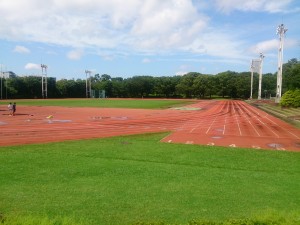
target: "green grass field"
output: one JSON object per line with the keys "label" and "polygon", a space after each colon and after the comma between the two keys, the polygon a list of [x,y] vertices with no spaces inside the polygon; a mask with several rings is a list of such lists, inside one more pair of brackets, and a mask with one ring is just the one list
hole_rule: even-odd
{"label": "green grass field", "polygon": [[188,104],[194,102],[193,100],[166,100],[144,99],[34,99],[30,100],[26,99],[27,100],[8,100],[0,101],[0,105],[6,105],[10,102],[15,102],[19,105],[38,106],[53,106],[76,107],[90,107],[113,108],[129,108],[150,109],[162,109],[172,107],[176,107]]}
{"label": "green grass field", "polygon": [[[280,224],[297,224],[300,220],[300,154],[293,152],[270,151],[177,144],[160,143],[159,140],[167,134],[163,133],[78,141],[71,141],[58,143],[9,147],[0,147],[0,217],[19,218],[44,218],[67,218],[63,221],[74,221],[78,224],[136,224],[141,221],[146,223],[163,221],[167,224],[186,224],[190,221],[207,220],[217,221],[235,218],[248,218],[261,213],[272,211],[294,213],[293,223],[276,223]],[[76,224],[59,222],[48,223],[43,224]],[[23,224],[42,224],[31,222]]]}
{"label": "green grass field", "polygon": [[[258,220],[244,220],[240,222],[235,221],[223,224],[247,225],[262,224],[295,225],[300,224],[300,153],[272,151],[177,144],[160,143],[159,140],[167,134],[162,133],[79,141],[9,147],[0,147],[0,224],[7,225],[25,225],[41,224],[48,225],[127,224],[174,224],[205,224],[200,221],[226,221],[232,219],[256,218],[256,215],[260,215]],[[74,99],[60,100],[48,99],[46,100],[17,100],[17,105],[45,105],[75,107],[96,107],[161,109],[181,106],[192,101],[168,100],[104,99]],[[0,105],[5,105],[10,101],[0,101]],[[216,223],[207,222],[211,225]]]}

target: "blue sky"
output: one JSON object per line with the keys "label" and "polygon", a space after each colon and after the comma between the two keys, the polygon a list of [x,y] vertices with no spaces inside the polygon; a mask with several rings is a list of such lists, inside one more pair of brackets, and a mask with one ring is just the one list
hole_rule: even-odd
{"label": "blue sky", "polygon": [[0,0],[0,62],[2,71],[12,71],[21,76],[26,75],[37,75],[41,74],[40,64],[46,64],[48,68],[48,75],[60,79],[85,78],[85,70],[91,70],[93,74],[108,74],[114,77],[130,77],[138,75],[165,76],[181,75],[188,72],[198,72],[206,74],[215,74],[229,70],[238,72],[249,71],[251,59],[258,59],[260,51],[264,53],[263,73],[273,73],[277,71],[278,56],[278,37],[275,30],[282,22],[288,30],[285,37],[284,48],[284,62],[292,58],[300,59],[300,1],[296,0],[145,0],[15,0]]}

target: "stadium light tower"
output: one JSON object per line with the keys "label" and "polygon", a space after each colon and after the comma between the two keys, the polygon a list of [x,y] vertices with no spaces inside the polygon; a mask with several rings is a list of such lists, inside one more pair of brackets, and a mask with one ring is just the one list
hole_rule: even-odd
{"label": "stadium light tower", "polygon": [[253,61],[252,59],[251,68],[250,66],[251,74],[251,88],[250,99],[252,100],[253,86],[253,72],[254,70]]}
{"label": "stadium light tower", "polygon": [[41,64],[42,74],[42,98],[47,98],[47,65],[43,64]]}
{"label": "stadium light tower", "polygon": [[279,41],[278,58],[278,67],[277,80],[276,95],[275,102],[278,103],[280,102],[282,93],[282,73],[283,55],[283,48],[284,36],[288,29],[285,29],[284,24],[282,24],[277,27],[277,33],[279,37]]}
{"label": "stadium light tower", "polygon": [[91,96],[91,71],[89,70],[85,70],[86,76],[86,98],[92,97]]}
{"label": "stadium light tower", "polygon": [[252,59],[251,64],[250,70],[251,72],[251,88],[250,99],[254,98],[253,97],[253,74],[256,73],[254,72],[259,73],[260,65],[261,60],[259,59]]}
{"label": "stadium light tower", "polygon": [[264,57],[263,53],[260,53],[260,61],[259,76],[259,81],[258,96],[258,100],[261,100],[261,95],[262,79],[262,74],[263,60],[265,56]]}

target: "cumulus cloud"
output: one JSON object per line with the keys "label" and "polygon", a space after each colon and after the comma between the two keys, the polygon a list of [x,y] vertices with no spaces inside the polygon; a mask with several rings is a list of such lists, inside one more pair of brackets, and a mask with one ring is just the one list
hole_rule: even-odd
{"label": "cumulus cloud", "polygon": [[188,73],[187,71],[179,71],[175,73],[177,74],[176,75],[178,76],[182,76]]}
{"label": "cumulus cloud", "polygon": [[[19,0],[9,1],[0,1],[0,13],[3,17],[0,21],[0,39],[37,42],[56,45],[75,49],[66,54],[67,58],[74,60],[81,59],[86,49],[92,51],[106,60],[112,60],[117,54],[98,54],[104,52],[141,53],[165,53],[182,51],[212,56],[234,58],[240,58],[245,54],[244,44],[228,30],[221,30],[217,27],[211,27],[209,14],[205,15],[201,12],[207,10],[212,2],[199,3],[193,0],[109,0],[49,0],[46,7],[45,2],[38,0]],[[249,0],[245,1],[235,0],[214,0],[213,2],[218,10],[227,13],[237,10],[242,11],[259,11],[276,12],[287,8],[293,0],[259,0]],[[19,46],[15,51],[25,53],[26,47]]]}
{"label": "cumulus cloud", "polygon": [[40,70],[41,68],[40,64],[31,63],[27,63],[24,68],[27,70]]}
{"label": "cumulus cloud", "polygon": [[142,61],[142,63],[150,63],[152,61],[148,58],[144,58]]}
{"label": "cumulus cloud", "polygon": [[81,59],[81,58],[83,55],[83,51],[81,50],[73,50],[67,53],[67,57],[72,60],[77,60]]}
{"label": "cumulus cloud", "polygon": [[25,54],[30,53],[30,50],[27,48],[26,47],[17,45],[17,47],[16,45],[13,51],[14,52]]}
{"label": "cumulus cloud", "polygon": [[142,52],[145,51],[161,51],[173,49],[177,49],[189,43],[207,26],[208,18],[198,12],[192,0],[146,0],[142,1],[138,0],[129,0],[125,1],[119,0],[57,0],[47,1],[47,8],[42,1],[34,0],[27,0],[26,3],[22,0],[16,0],[12,1],[0,1],[0,12],[2,16],[0,23],[0,38],[48,43],[78,48],[92,47],[108,49],[112,49],[116,48],[125,50],[128,49]]}
{"label": "cumulus cloud", "polygon": [[257,54],[263,52],[261,53],[266,53],[273,50],[278,48],[279,44],[279,43],[278,39],[271,39],[273,40],[269,40],[258,43],[254,46],[251,48],[251,52],[255,53]]}
{"label": "cumulus cloud", "polygon": [[226,13],[230,13],[230,12],[235,10],[244,11],[265,11],[271,13],[284,12],[293,0],[282,0],[278,1],[270,0],[249,0],[245,1],[235,0],[214,0],[215,4],[218,10],[223,12]]}
{"label": "cumulus cloud", "polygon": [[[253,53],[257,54],[263,52],[261,53],[266,53],[270,52],[274,50],[277,50],[279,46],[279,39],[273,39],[269,40],[257,43],[256,45],[251,47],[250,51]],[[289,48],[297,46],[297,40],[291,39],[289,39],[284,41],[284,48]]]}

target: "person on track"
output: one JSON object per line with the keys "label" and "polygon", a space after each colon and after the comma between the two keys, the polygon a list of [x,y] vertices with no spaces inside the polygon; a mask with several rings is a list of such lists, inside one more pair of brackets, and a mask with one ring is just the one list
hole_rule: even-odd
{"label": "person on track", "polygon": [[13,106],[11,102],[8,104],[9,116],[11,116],[13,112]]}
{"label": "person on track", "polygon": [[13,103],[12,108],[12,114],[14,117],[16,110],[16,103]]}

